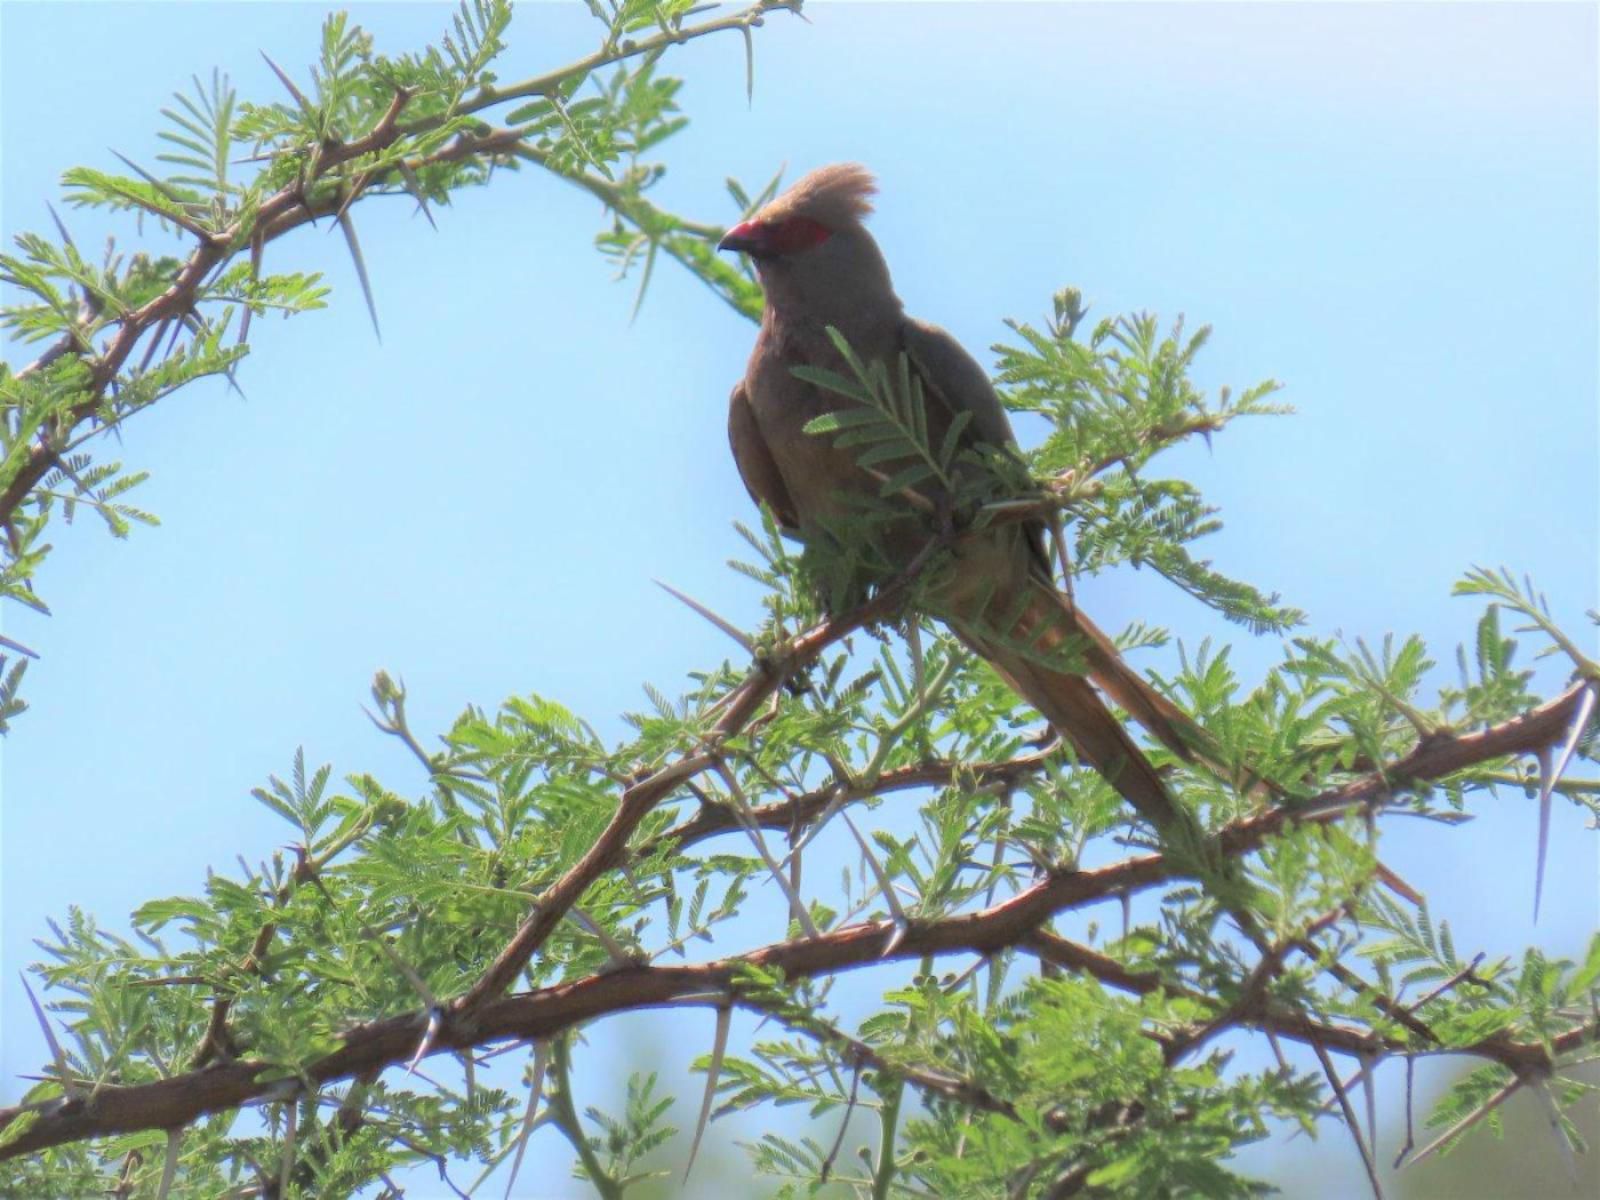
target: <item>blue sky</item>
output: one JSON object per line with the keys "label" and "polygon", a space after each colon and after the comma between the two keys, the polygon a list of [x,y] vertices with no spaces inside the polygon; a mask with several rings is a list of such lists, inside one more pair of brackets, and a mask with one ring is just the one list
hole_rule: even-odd
{"label": "blue sky", "polygon": [[[859,158],[881,176],[876,230],[910,311],[945,324],[986,360],[1006,317],[1040,318],[1055,288],[1077,285],[1100,314],[1142,308],[1216,326],[1198,373],[1208,386],[1277,377],[1299,415],[1241,426],[1172,460],[1222,506],[1227,525],[1207,549],[1221,568],[1283,592],[1319,633],[1422,632],[1445,663],[1480,611],[1448,590],[1475,562],[1530,571],[1571,630],[1597,601],[1596,16],[1592,5],[832,4],[758,32],[755,104],[747,106],[737,37],[691,44],[673,61],[692,126],[668,147],[662,203],[708,221],[733,216],[721,182]],[[718,634],[651,584],[661,577],[738,620],[755,621],[759,597],[724,566],[750,508],[725,449],[724,404],[754,331],[683,274],[662,268],[640,315],[590,243],[602,217],[590,197],[529,173],[459,197],[433,233],[400,202],[357,210],[385,335],[375,342],[338,236],[304,230],[270,257],[327,273],[336,291],[330,312],[262,325],[240,378],[248,399],[202,384],[129,426],[122,457],[155,475],[134,499],[164,523],[115,543],[92,521],[60,531],[40,585],[55,614],[0,613],[6,633],[38,649],[25,715],[3,747],[0,1098],[42,1057],[16,977],[46,919],[78,903],[114,928],[143,899],[198,889],[206,867],[271,853],[285,832],[247,793],[305,746],[308,758],[420,792],[414,764],[373,730],[359,709],[377,667],[405,676],[416,729],[441,730],[461,707],[533,690],[563,701],[612,735],[646,679],[666,689],[729,651]],[[251,99],[278,95],[258,49],[298,74],[312,58],[323,5],[46,3],[0,3],[0,226],[46,231],[59,172],[77,163],[117,170],[108,148],[151,162],[159,110],[190,77],[219,65]],[[1451,834],[1395,821],[1384,854],[1451,919],[1459,946],[1513,954],[1531,940],[1569,953],[1595,924],[1595,843],[1575,809],[1557,809],[1542,924],[1531,928],[1533,805],[1508,794]],[[1088,582],[1081,593],[1104,625],[1141,620],[1230,641],[1248,678],[1277,656],[1143,573]],[[582,5],[524,4],[499,74],[517,80],[591,48]],[[420,46],[447,27],[443,5],[353,5],[386,52]],[[108,226],[63,209],[81,245],[98,245]],[[1323,1139],[1329,1172],[1358,1166],[1347,1143]]]}

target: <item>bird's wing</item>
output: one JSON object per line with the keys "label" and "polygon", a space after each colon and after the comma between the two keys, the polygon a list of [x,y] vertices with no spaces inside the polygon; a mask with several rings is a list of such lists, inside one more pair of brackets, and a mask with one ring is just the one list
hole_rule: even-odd
{"label": "bird's wing", "polygon": [[758,504],[767,504],[785,531],[794,533],[799,527],[798,514],[775,460],[758,425],[748,399],[745,384],[743,380],[735,385],[730,397],[728,428],[731,449],[742,480],[752,499]]}
{"label": "bird's wing", "polygon": [[[1042,606],[1053,611],[1058,633],[1079,638],[1091,679],[1180,758],[1191,760],[1211,744],[1192,720],[1156,690],[1120,656],[1113,642],[1073,605],[1055,595],[1040,522],[1029,522],[1025,528],[1038,583],[1045,583],[1053,604]],[[950,333],[934,325],[907,319],[904,336],[906,349],[925,385],[931,387],[953,412],[972,411],[971,440],[1004,447],[1015,446],[1009,420],[986,373]],[[1026,686],[1018,688],[1049,716],[1048,702],[1033,694],[1054,687],[1062,704],[1081,699],[1081,689],[1052,678],[1036,685],[1031,693]],[[1020,666],[1012,674],[1025,683],[1032,677]],[[1109,739],[1108,727],[1101,730]]]}
{"label": "bird's wing", "polygon": [[908,317],[903,326],[903,347],[925,384],[931,386],[954,412],[968,411],[972,413],[970,424],[971,440],[1003,448],[1015,446],[1015,438],[1007,415],[985,371],[955,337],[941,327]]}
{"label": "bird's wing", "polygon": [[[1016,441],[1008,416],[986,372],[953,335],[939,326],[907,317],[903,325],[902,339],[905,352],[925,387],[941,400],[952,415],[964,411],[973,414],[960,440],[967,447],[981,442],[1003,450],[1016,450]],[[1024,531],[1035,569],[1047,580],[1052,575],[1045,547],[1043,521],[1033,520],[1024,524]],[[929,413],[929,423],[933,445],[941,444],[946,424]]]}

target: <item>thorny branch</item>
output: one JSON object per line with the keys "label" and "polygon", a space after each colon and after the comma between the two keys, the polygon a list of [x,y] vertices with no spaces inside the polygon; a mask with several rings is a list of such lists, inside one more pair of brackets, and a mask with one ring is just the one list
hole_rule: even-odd
{"label": "thorny branch", "polygon": [[[960,953],[992,954],[1018,945],[1123,990],[1144,993],[1176,985],[1044,931],[1045,923],[1063,912],[1179,877],[1184,870],[1163,854],[1146,855],[1092,870],[1056,872],[1007,900],[977,912],[898,927],[891,921],[865,922],[696,966],[631,966],[519,995],[501,995],[584,887],[623,855],[628,835],[648,811],[694,773],[711,768],[715,755],[699,751],[633,785],[597,847],[556,884],[489,971],[441,1025],[433,1050],[460,1051],[508,1040],[544,1039],[600,1016],[736,993],[742,967],[756,966],[796,980],[900,960]],[[19,1119],[26,1125],[0,1147],[0,1160],[87,1138],[176,1125],[302,1086],[272,1076],[271,1063],[237,1060],[134,1087],[103,1085],[91,1096],[0,1110],[0,1135]],[[1578,687],[1525,714],[1476,733],[1438,736],[1378,771],[1328,792],[1296,812],[1278,809],[1232,823],[1219,836],[1224,854],[1245,855],[1293,821],[1329,822],[1359,804],[1382,806],[1403,784],[1433,781],[1480,762],[1534,749],[1564,729],[1582,693]],[[1421,1019],[1389,1001],[1390,1013],[1407,1034],[1387,1036],[1260,1002],[1235,1010],[1238,1025],[1354,1054],[1439,1049],[1438,1039]],[[410,1058],[425,1014],[410,1014],[362,1025],[344,1035],[339,1049],[305,1066],[303,1081],[311,1087],[380,1071]],[[757,669],[740,686],[721,724],[730,732],[750,717],[788,673],[860,624],[884,615],[886,600],[796,637],[776,669]],[[1505,1030],[1451,1051],[1492,1059],[1521,1076],[1547,1075],[1561,1058],[1600,1037],[1600,1021],[1586,1020],[1547,1040],[1521,1041]]]}
{"label": "thorny branch", "polygon": [[[258,258],[264,245],[318,218],[339,214],[373,184],[414,177],[421,167],[472,159],[493,160],[514,154],[550,168],[549,156],[523,140],[522,131],[500,127],[481,134],[463,132],[448,145],[427,155],[401,158],[356,174],[349,193],[309,197],[306,178],[285,185],[222,231],[197,231],[198,241],[167,290],[112,323],[115,332],[97,354],[75,328],[16,374],[23,379],[69,355],[82,356],[91,370],[85,397],[49,425],[0,494],[0,528],[8,525],[67,447],[75,430],[102,410],[105,395],[143,337],[192,312],[205,281],[245,247]],[[664,30],[647,38],[609,43],[593,54],[547,74],[505,87],[483,86],[455,112],[476,113],[497,104],[526,97],[556,95],[562,85],[604,67],[713,34],[756,27],[773,11],[799,11],[801,0],[759,0],[743,10],[694,25]],[[431,116],[408,124],[400,120],[412,94],[400,88],[369,132],[351,141],[328,140],[317,146],[314,171],[323,177],[340,167],[389,150],[402,140],[441,128],[448,115]],[[596,174],[562,171],[561,175],[605,201],[623,218],[638,224],[659,215],[651,205]],[[721,230],[679,222],[678,228],[714,240]]]}
{"label": "thorny branch", "polygon": [[743,729],[758,710],[794,673],[851,632],[888,616],[900,605],[937,543],[931,541],[897,580],[884,587],[872,600],[848,613],[831,618],[790,640],[780,653],[758,664],[726,701],[720,718],[705,739],[708,746],[642,778],[625,789],[617,812],[588,853],[540,898],[528,919],[484,975],[456,1004],[456,1012],[469,1012],[510,986],[551,932],[594,880],[623,860],[628,838],[655,807],[692,777],[718,764],[720,744]]}

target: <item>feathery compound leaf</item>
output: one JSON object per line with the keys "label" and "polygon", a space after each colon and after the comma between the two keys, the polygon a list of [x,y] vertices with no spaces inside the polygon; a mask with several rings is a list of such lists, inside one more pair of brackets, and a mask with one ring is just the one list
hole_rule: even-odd
{"label": "feathery compound leaf", "polygon": [[173,95],[182,111],[168,107],[160,112],[174,128],[160,131],[159,137],[185,153],[158,154],[158,160],[192,169],[197,174],[173,176],[173,181],[206,189],[224,197],[240,190],[229,184],[228,171],[233,152],[232,121],[237,97],[226,75],[214,69],[209,90],[204,87],[197,76],[193,77],[194,99],[180,92]]}
{"label": "feathery compound leaf", "polygon": [[[928,502],[913,491],[916,485],[932,479],[949,491],[955,486],[951,471],[958,440],[967,420],[958,419],[942,439],[938,452],[930,444],[925,400],[920,379],[912,373],[910,361],[904,352],[897,357],[892,373],[883,363],[864,364],[838,330],[829,326],[828,335],[856,378],[852,380],[828,369],[806,364],[791,367],[794,377],[856,402],[859,407],[839,409],[809,420],[803,431],[812,435],[836,434],[832,443],[839,449],[869,447],[855,456],[857,464],[877,476],[881,497],[903,494]],[[876,466],[909,458],[919,460],[885,477],[873,470]]]}
{"label": "feathery compound leaf", "polygon": [[[25,712],[29,705],[19,697],[20,686],[28,666],[28,658],[22,658],[6,666],[4,655],[0,655],[0,733],[8,732],[11,720]],[[17,646],[18,650],[31,656],[32,652]]]}

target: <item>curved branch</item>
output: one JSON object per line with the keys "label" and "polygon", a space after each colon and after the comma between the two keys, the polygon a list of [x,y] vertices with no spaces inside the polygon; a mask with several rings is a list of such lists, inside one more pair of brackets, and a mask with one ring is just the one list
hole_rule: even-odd
{"label": "curved branch", "polygon": [[[510,997],[500,996],[583,889],[624,852],[627,837],[654,803],[715,758],[702,752],[635,784],[595,848],[560,880],[483,979],[443,1020],[433,1049],[460,1050],[498,1041],[545,1038],[600,1016],[729,993],[747,965],[781,971],[786,978],[809,977],[928,955],[996,952],[1022,944],[1041,949],[1113,986],[1139,992],[1167,984],[1098,953],[1042,934],[1043,923],[1065,910],[1177,877],[1183,870],[1161,854],[1145,856],[1094,870],[1060,873],[989,909],[900,928],[892,921],[864,923],[697,966],[634,966]],[[239,1061],[132,1087],[103,1086],[87,1097],[0,1110],[0,1160],[83,1139],[177,1125],[266,1097],[284,1098],[302,1085],[282,1078],[270,1063]],[[1388,798],[1396,782],[1426,782],[1476,763],[1530,750],[1560,735],[1573,713],[1582,688],[1576,688],[1526,714],[1473,734],[1436,736],[1384,769],[1326,793],[1294,814],[1280,809],[1236,823],[1221,832],[1221,845],[1230,856],[1248,853],[1294,820],[1331,821],[1354,805]],[[315,1086],[403,1064],[413,1053],[425,1014],[409,1014],[370,1023],[347,1033],[340,1049],[307,1065],[303,1077]],[[753,671],[734,693],[718,729],[740,729],[789,674],[856,627],[883,616],[893,598],[885,595],[847,618],[836,619],[792,639],[778,664]],[[1600,1023],[1591,1020],[1544,1042],[1514,1042],[1504,1031],[1456,1051],[1491,1058],[1521,1074],[1551,1071],[1556,1058],[1600,1037]],[[1355,1027],[1324,1023],[1294,1011],[1266,1006],[1238,1017],[1277,1034],[1359,1053],[1388,1044]]]}
{"label": "curved branch", "polygon": [[624,792],[618,809],[591,849],[540,898],[533,911],[481,979],[453,1004],[457,1013],[470,1012],[507,989],[590,884],[606,871],[622,863],[628,840],[648,814],[680,785],[719,762],[720,743],[740,732],[792,674],[814,660],[823,651],[856,630],[885,618],[898,608],[940,539],[933,539],[904,571],[868,602],[845,614],[834,617],[791,639],[777,656],[758,663],[725,701],[724,713],[705,739],[712,749],[698,751],[631,784]]}
{"label": "curved branch", "polygon": [[[53,439],[32,446],[25,461],[0,492],[0,526],[8,523],[51,468],[66,436],[101,409],[105,391],[128,360],[136,344],[155,326],[190,311],[205,280],[248,243],[258,247],[322,215],[338,212],[347,202],[336,197],[312,204],[298,180],[263,200],[247,227],[238,221],[223,231],[204,234],[166,290],[117,322],[115,333],[99,355],[79,345],[80,337],[74,330],[16,373],[22,379],[72,353],[84,358],[92,368],[87,397],[69,409],[56,424]],[[802,0],[759,0],[741,11],[635,41],[615,43],[562,68],[500,89],[486,85],[449,115],[472,113],[515,99],[552,93],[562,84],[596,69],[719,32],[757,28],[772,11],[798,11]],[[438,129],[448,117],[442,114],[403,124],[399,119],[413,93],[397,88],[387,109],[364,135],[349,141],[329,141],[319,146],[318,163],[322,172],[365,156],[386,151],[402,139]],[[363,187],[419,166],[514,151],[539,158],[531,148],[519,145],[522,134],[516,129],[498,129],[483,137],[458,137],[451,145],[430,155],[381,168],[364,180]],[[615,196],[615,185],[559,173],[605,198],[606,189]]]}
{"label": "curved branch", "polygon": [[[453,1006],[435,1041],[435,1050],[463,1049],[508,1038],[542,1038],[596,1017],[728,990],[740,965],[780,969],[786,977],[815,976],[904,958],[963,952],[991,954],[1026,942],[1060,951],[1058,944],[1040,940],[1043,923],[1062,911],[1178,877],[1183,869],[1164,855],[1148,855],[1089,871],[1061,872],[988,909],[900,929],[891,921],[857,925],[700,966],[627,968],[515,997],[500,997],[589,883],[622,859],[628,838],[649,811],[681,783],[714,763],[714,753],[693,754],[629,787],[611,823],[591,851],[562,877],[479,982]],[[177,1125],[299,1086],[289,1080],[259,1081],[275,1068],[263,1062],[233,1062],[134,1087],[101,1086],[92,1096],[0,1111],[0,1160],[89,1137]],[[1385,768],[1325,793],[1293,811],[1278,809],[1232,824],[1219,835],[1224,854],[1243,856],[1294,821],[1330,821],[1357,805],[1385,800],[1406,783],[1430,781],[1483,761],[1533,750],[1562,735],[1582,695],[1581,685],[1518,717],[1476,733],[1434,736]],[[725,737],[741,729],[790,674],[853,630],[887,615],[932,548],[899,581],[867,605],[791,639],[777,662],[757,667],[732,694],[714,736]],[[413,1014],[371,1023],[347,1034],[342,1048],[307,1066],[304,1076],[315,1085],[375,1071],[409,1059],[424,1015]],[[1550,1070],[1552,1058],[1600,1035],[1600,1025],[1576,1027],[1544,1044],[1514,1042],[1501,1033],[1461,1051],[1490,1057],[1520,1072]],[[1314,1036],[1330,1047],[1371,1050],[1371,1035],[1274,1010],[1266,1017],[1274,1034]],[[1157,982],[1080,946],[1070,964],[1116,986],[1138,991]]]}
{"label": "curved branch", "polygon": [[[925,787],[946,787],[963,778],[971,778],[979,787],[1013,783],[1043,768],[1057,748],[1053,744],[1038,752],[1013,759],[969,764],[941,759],[912,764],[881,773],[873,778],[831,784],[784,801],[752,807],[749,815],[760,828],[783,831],[800,830],[822,815],[830,806],[854,803],[877,796]],[[637,853],[641,859],[669,844],[680,849],[744,827],[730,810],[706,805],[693,817],[640,845]]]}
{"label": "curved branch", "polygon": [[[737,30],[746,32],[761,25],[768,14],[779,11],[800,12],[804,0],[759,0],[741,11],[690,26],[664,30],[647,38],[608,43],[594,53],[556,70],[504,87],[485,85],[455,108],[456,113],[472,114],[514,100],[551,96],[572,80],[581,80],[592,72],[636,57],[657,53],[679,44],[716,33]],[[441,117],[419,121],[401,130],[408,134],[428,132],[444,123]]]}
{"label": "curved branch", "polygon": [[[525,994],[488,1000],[472,1014],[472,1021],[446,1020],[435,1042],[434,1051],[460,1051],[499,1041],[541,1039],[602,1016],[696,1000],[720,1004],[745,965],[781,970],[790,979],[933,955],[966,952],[984,953],[1038,936],[1031,927],[1018,930],[1019,923],[1033,906],[1023,896],[985,911],[915,927],[895,946],[896,927],[888,921],[852,926],[807,941],[778,943],[753,952],[697,966],[635,966]],[[0,1111],[0,1161],[72,1141],[186,1124],[200,1117],[266,1098],[289,1098],[302,1086],[292,1079],[261,1077],[279,1074],[271,1063],[240,1061],[133,1087],[102,1086],[92,1096]],[[414,1051],[422,1016],[409,1014],[370,1023],[346,1034],[342,1048],[306,1066],[303,1076],[316,1086],[403,1064]],[[1590,1022],[1556,1036],[1548,1044],[1490,1040],[1458,1050],[1494,1058],[1520,1071],[1549,1071],[1556,1058],[1600,1036],[1600,1022]],[[1370,1052],[1376,1044],[1372,1035],[1348,1026],[1321,1023],[1303,1015],[1268,1009],[1254,1020],[1279,1035],[1356,1052]],[[1108,983],[1136,981],[1132,990],[1144,990],[1145,978],[1084,947],[1074,949],[1072,966],[1098,975],[1096,967],[1107,967]],[[959,1087],[943,1086],[942,1094],[979,1107],[989,1107]],[[26,1127],[14,1132],[9,1127],[21,1119]],[[920,1072],[931,1087],[936,1077]]]}

